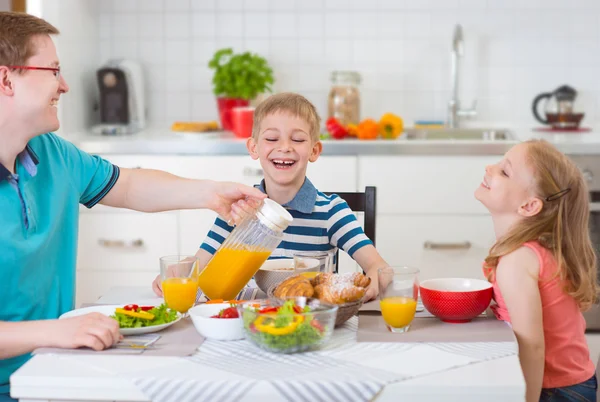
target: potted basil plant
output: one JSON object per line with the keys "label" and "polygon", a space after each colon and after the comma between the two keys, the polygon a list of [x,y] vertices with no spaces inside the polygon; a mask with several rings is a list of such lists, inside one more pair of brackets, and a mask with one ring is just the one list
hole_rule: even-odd
{"label": "potted basil plant", "polygon": [[265,59],[259,55],[248,52],[235,54],[232,48],[224,48],[216,51],[213,57],[208,64],[210,68],[215,70],[212,81],[213,87],[213,92],[217,98],[218,110],[223,130],[233,130],[231,114],[232,108],[240,106],[248,106],[251,100],[255,99],[258,95],[267,92],[272,92],[272,84],[274,83],[273,72]]}

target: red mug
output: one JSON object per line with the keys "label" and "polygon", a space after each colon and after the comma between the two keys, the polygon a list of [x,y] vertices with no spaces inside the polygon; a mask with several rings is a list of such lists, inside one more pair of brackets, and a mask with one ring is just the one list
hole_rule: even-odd
{"label": "red mug", "polygon": [[234,107],[231,112],[233,131],[236,137],[243,138],[247,138],[251,137],[252,133],[254,109],[253,107]]}

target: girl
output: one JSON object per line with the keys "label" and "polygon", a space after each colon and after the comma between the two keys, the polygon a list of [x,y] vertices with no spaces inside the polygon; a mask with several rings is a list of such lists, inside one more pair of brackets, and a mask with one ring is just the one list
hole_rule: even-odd
{"label": "girl", "polygon": [[535,140],[522,143],[510,149],[498,164],[487,167],[482,182],[474,196],[487,207],[493,219],[496,241],[485,260],[484,273],[493,284],[495,305],[491,306],[497,318],[510,323],[518,341],[520,361],[526,383],[526,402],[543,401],[596,401],[597,382],[594,364],[591,360],[585,336],[585,321],[581,312],[595,302],[597,294],[597,276],[596,257],[588,232],[589,208],[588,190],[584,178],[575,164],[546,141]]}

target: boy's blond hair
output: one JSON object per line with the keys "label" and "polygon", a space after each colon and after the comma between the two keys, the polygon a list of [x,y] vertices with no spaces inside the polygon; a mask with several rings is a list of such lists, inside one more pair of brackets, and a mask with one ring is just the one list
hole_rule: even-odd
{"label": "boy's blond hair", "polygon": [[37,35],[49,35],[60,33],[54,26],[44,20],[29,14],[12,12],[0,12],[0,65],[6,66],[15,65],[25,65],[28,59],[35,54],[36,49],[32,39]]}
{"label": "boy's blond hair", "polygon": [[320,122],[321,120],[315,107],[311,102],[301,95],[287,92],[270,96],[259,104],[254,113],[252,133],[252,138],[257,141],[260,130],[260,126],[264,118],[278,112],[286,112],[307,122],[309,126],[311,139],[313,143],[319,141],[320,137]]}

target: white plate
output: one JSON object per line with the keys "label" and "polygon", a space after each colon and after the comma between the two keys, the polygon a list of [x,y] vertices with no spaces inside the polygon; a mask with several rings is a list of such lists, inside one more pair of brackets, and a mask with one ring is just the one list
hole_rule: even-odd
{"label": "white plate", "polygon": [[[107,316],[110,316],[114,314],[116,308],[122,308],[124,305],[105,305],[101,306],[93,306],[72,310],[60,316],[59,319],[74,317],[94,312],[98,312]],[[160,331],[174,324],[183,318],[182,313],[177,313],[178,317],[177,319],[169,323],[159,325],[137,328],[121,328],[120,333],[125,336],[132,335],[138,335]]]}

